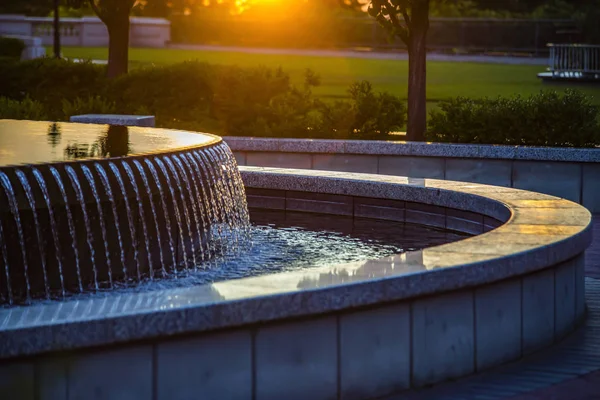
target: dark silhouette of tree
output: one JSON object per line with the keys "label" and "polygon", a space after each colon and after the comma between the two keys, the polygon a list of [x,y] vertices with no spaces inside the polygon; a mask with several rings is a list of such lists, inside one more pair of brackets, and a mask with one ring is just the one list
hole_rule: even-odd
{"label": "dark silhouette of tree", "polygon": [[429,27],[429,10],[430,0],[371,0],[368,11],[391,35],[399,37],[407,46],[409,55],[408,109],[407,139],[413,141],[423,141],[426,127],[426,38]]}
{"label": "dark silhouette of tree", "polygon": [[107,74],[110,77],[115,77],[127,73],[128,69],[129,40],[130,22],[130,14],[137,0],[66,0],[67,4],[72,7],[81,7],[88,4],[100,19],[106,26],[109,34],[109,50]]}

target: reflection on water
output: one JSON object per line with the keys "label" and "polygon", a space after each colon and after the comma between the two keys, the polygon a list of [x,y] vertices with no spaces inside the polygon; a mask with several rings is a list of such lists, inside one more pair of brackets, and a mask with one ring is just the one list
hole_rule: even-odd
{"label": "reflection on water", "polygon": [[129,140],[129,128],[124,126],[110,126],[106,129],[106,133],[100,136],[92,143],[81,143],[75,142],[67,145],[64,150],[66,160],[67,159],[95,158],[98,157],[119,157],[134,153],[134,150],[131,146]]}
{"label": "reflection on water", "polygon": [[57,147],[60,143],[61,139],[61,129],[59,124],[57,123],[50,123],[48,126],[47,143],[53,148]]}
{"label": "reflection on water", "polygon": [[127,155],[152,152],[160,150],[166,151],[177,148],[207,144],[214,142],[216,138],[210,135],[181,131],[139,127],[128,127],[101,125],[30,121],[4,120],[0,119],[0,166],[57,162],[89,158],[117,157]]}

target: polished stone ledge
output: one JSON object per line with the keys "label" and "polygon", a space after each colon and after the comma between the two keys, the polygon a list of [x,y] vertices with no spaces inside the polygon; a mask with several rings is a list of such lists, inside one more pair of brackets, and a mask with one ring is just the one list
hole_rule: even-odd
{"label": "polished stone ledge", "polygon": [[467,290],[544,271],[581,255],[591,240],[591,215],[585,208],[567,200],[520,190],[467,183],[375,175],[243,167],[242,176],[247,187],[338,194],[417,202],[483,214],[507,222],[488,233],[453,243],[375,260],[221,282],[196,287],[59,302],[42,305],[9,308],[0,311],[0,359],[107,345],[185,334],[195,334],[223,329],[348,311],[358,307],[371,307],[385,303],[402,302],[447,292]]}
{"label": "polished stone ledge", "polygon": [[151,115],[137,116],[139,115],[124,115],[102,114],[86,114],[82,115],[70,116],[70,122],[96,124],[103,124],[121,126],[155,127],[155,117]]}
{"label": "polished stone ledge", "polygon": [[592,148],[564,148],[469,144],[430,143],[418,142],[392,141],[344,140],[309,139],[286,139],[243,137],[231,137],[222,137],[234,152],[267,152],[300,153],[344,154],[367,155],[387,155],[433,157],[458,158],[476,158],[514,160],[554,161],[571,162],[587,162],[591,163],[600,162],[600,149]]}

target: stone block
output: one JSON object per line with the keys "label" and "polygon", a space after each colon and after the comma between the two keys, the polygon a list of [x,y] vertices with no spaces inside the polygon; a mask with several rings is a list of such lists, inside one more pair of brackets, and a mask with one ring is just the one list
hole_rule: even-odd
{"label": "stone block", "polygon": [[471,212],[448,208],[446,211],[446,220],[445,229],[451,230],[475,235],[483,233],[483,215]]}
{"label": "stone block", "polygon": [[348,172],[369,173],[377,174],[378,170],[378,160],[376,155],[364,155],[342,154],[315,154],[313,157],[313,169],[317,170],[340,171]]}
{"label": "stone block", "polygon": [[595,213],[600,212],[600,164],[595,163],[591,164],[582,164],[583,171],[582,194],[582,203],[590,212]]}
{"label": "stone block", "polygon": [[246,165],[251,166],[287,168],[311,169],[312,165],[311,155],[304,153],[291,153],[269,152],[246,152]]}
{"label": "stone block", "polygon": [[514,161],[513,168],[513,187],[551,195],[567,199],[576,202],[580,202],[581,198],[581,164],[561,162],[521,161]]}
{"label": "stone block", "polygon": [[512,161],[502,160],[476,159],[461,159],[447,158],[445,168],[445,179],[456,181],[470,182],[507,187],[511,186]]}
{"label": "stone block", "polygon": [[470,374],[474,371],[475,350],[473,293],[469,291],[462,291],[449,293],[433,297],[416,300],[413,304],[412,321],[413,385],[418,387]]}
{"label": "stone block", "polygon": [[443,158],[425,157],[395,156],[379,156],[379,173],[387,175],[405,176],[413,178],[421,178],[444,179],[444,164],[445,162]]}
{"label": "stone block", "polygon": [[157,347],[157,400],[187,400],[196,398],[201,394],[201,399],[247,399],[252,398],[252,343],[250,331],[238,331],[229,333],[219,333],[193,338],[180,339],[170,342],[159,343]]}
{"label": "stone block", "polygon": [[0,365],[0,398],[13,400],[34,400],[35,383],[34,374],[34,365],[29,362],[6,362],[1,364]]}
{"label": "stone block", "polygon": [[286,199],[286,210],[293,211],[309,212],[338,215],[345,215],[349,216],[353,215],[353,198],[350,196],[325,194],[305,192],[288,191]]}
{"label": "stone block", "polygon": [[510,280],[478,288],[475,292],[475,316],[476,326],[477,370],[479,371],[519,358],[521,354],[522,337],[521,333],[522,329],[521,280],[517,279]]}
{"label": "stone block", "polygon": [[121,126],[155,127],[155,117],[150,115],[141,116],[135,115],[100,114],[83,114],[85,115],[70,116],[70,122],[94,124],[103,124]]}
{"label": "stone block", "polygon": [[125,348],[121,348],[78,354],[69,360],[68,371],[68,390],[70,399],[118,400],[147,399],[152,398],[152,347],[148,345]]}
{"label": "stone block", "polygon": [[359,217],[377,219],[401,222],[403,222],[405,217],[405,202],[401,201],[393,200],[369,198],[355,197],[354,200],[354,217]]}
{"label": "stone block", "polygon": [[38,384],[39,400],[68,400],[67,363],[66,359],[63,357],[50,357],[42,359],[37,362],[38,376]]}
{"label": "stone block", "polygon": [[581,255],[576,258],[575,263],[575,275],[576,297],[575,313],[576,317],[576,322],[580,322],[585,315],[586,307],[585,282],[585,259],[584,255]]}
{"label": "stone block", "polygon": [[258,329],[255,341],[256,400],[273,399],[301,400],[310,399],[337,400],[337,327],[335,316],[320,319],[305,321],[297,321],[279,325],[262,327]]}
{"label": "stone block", "polygon": [[431,205],[411,202],[406,202],[405,222],[412,223],[434,227],[445,228],[446,221],[445,212],[445,208]]}
{"label": "stone block", "polygon": [[523,278],[522,288],[523,338],[523,354],[527,354],[549,345],[554,341],[554,326],[555,322],[554,303],[554,269],[547,269],[527,276]]}
{"label": "stone block", "polygon": [[238,166],[245,166],[246,164],[246,153],[241,151],[233,151],[233,154],[235,158],[236,162]]}
{"label": "stone block", "polygon": [[576,259],[572,259],[555,268],[555,339],[562,338],[574,328],[575,321],[576,303]]}
{"label": "stone block", "polygon": [[408,304],[402,304],[376,309],[372,309],[341,315],[340,320],[340,359],[341,399],[346,400],[357,399],[376,398],[405,389],[409,388],[410,384],[410,310]]}

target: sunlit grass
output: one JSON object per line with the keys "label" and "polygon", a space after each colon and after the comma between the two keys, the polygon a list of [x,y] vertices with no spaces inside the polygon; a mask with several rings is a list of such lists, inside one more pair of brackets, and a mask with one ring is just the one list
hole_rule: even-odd
{"label": "sunlit grass", "polygon": [[[301,84],[304,70],[309,67],[322,77],[322,85],[314,90],[316,95],[332,98],[339,98],[348,96],[346,90],[351,83],[358,80],[370,80],[376,89],[389,91],[403,98],[407,97],[408,62],[403,60],[382,60],[353,58],[286,55],[265,55],[234,52],[183,50],[168,49],[130,49],[130,58],[132,69],[141,65],[181,62],[187,60],[197,60],[215,64],[246,66],[264,65],[271,67],[281,67],[290,74],[295,84]],[[535,76],[544,69],[538,66],[489,64],[458,62],[436,62],[430,61],[428,65],[427,97],[431,103],[454,96],[483,97],[508,96],[517,94],[528,95],[536,93],[542,89],[555,89],[561,91],[568,87],[564,84],[553,84],[543,83]],[[88,48],[64,47],[63,56],[88,59],[107,59],[107,48]],[[594,102],[600,105],[600,86],[577,86],[580,90],[595,97]]]}

